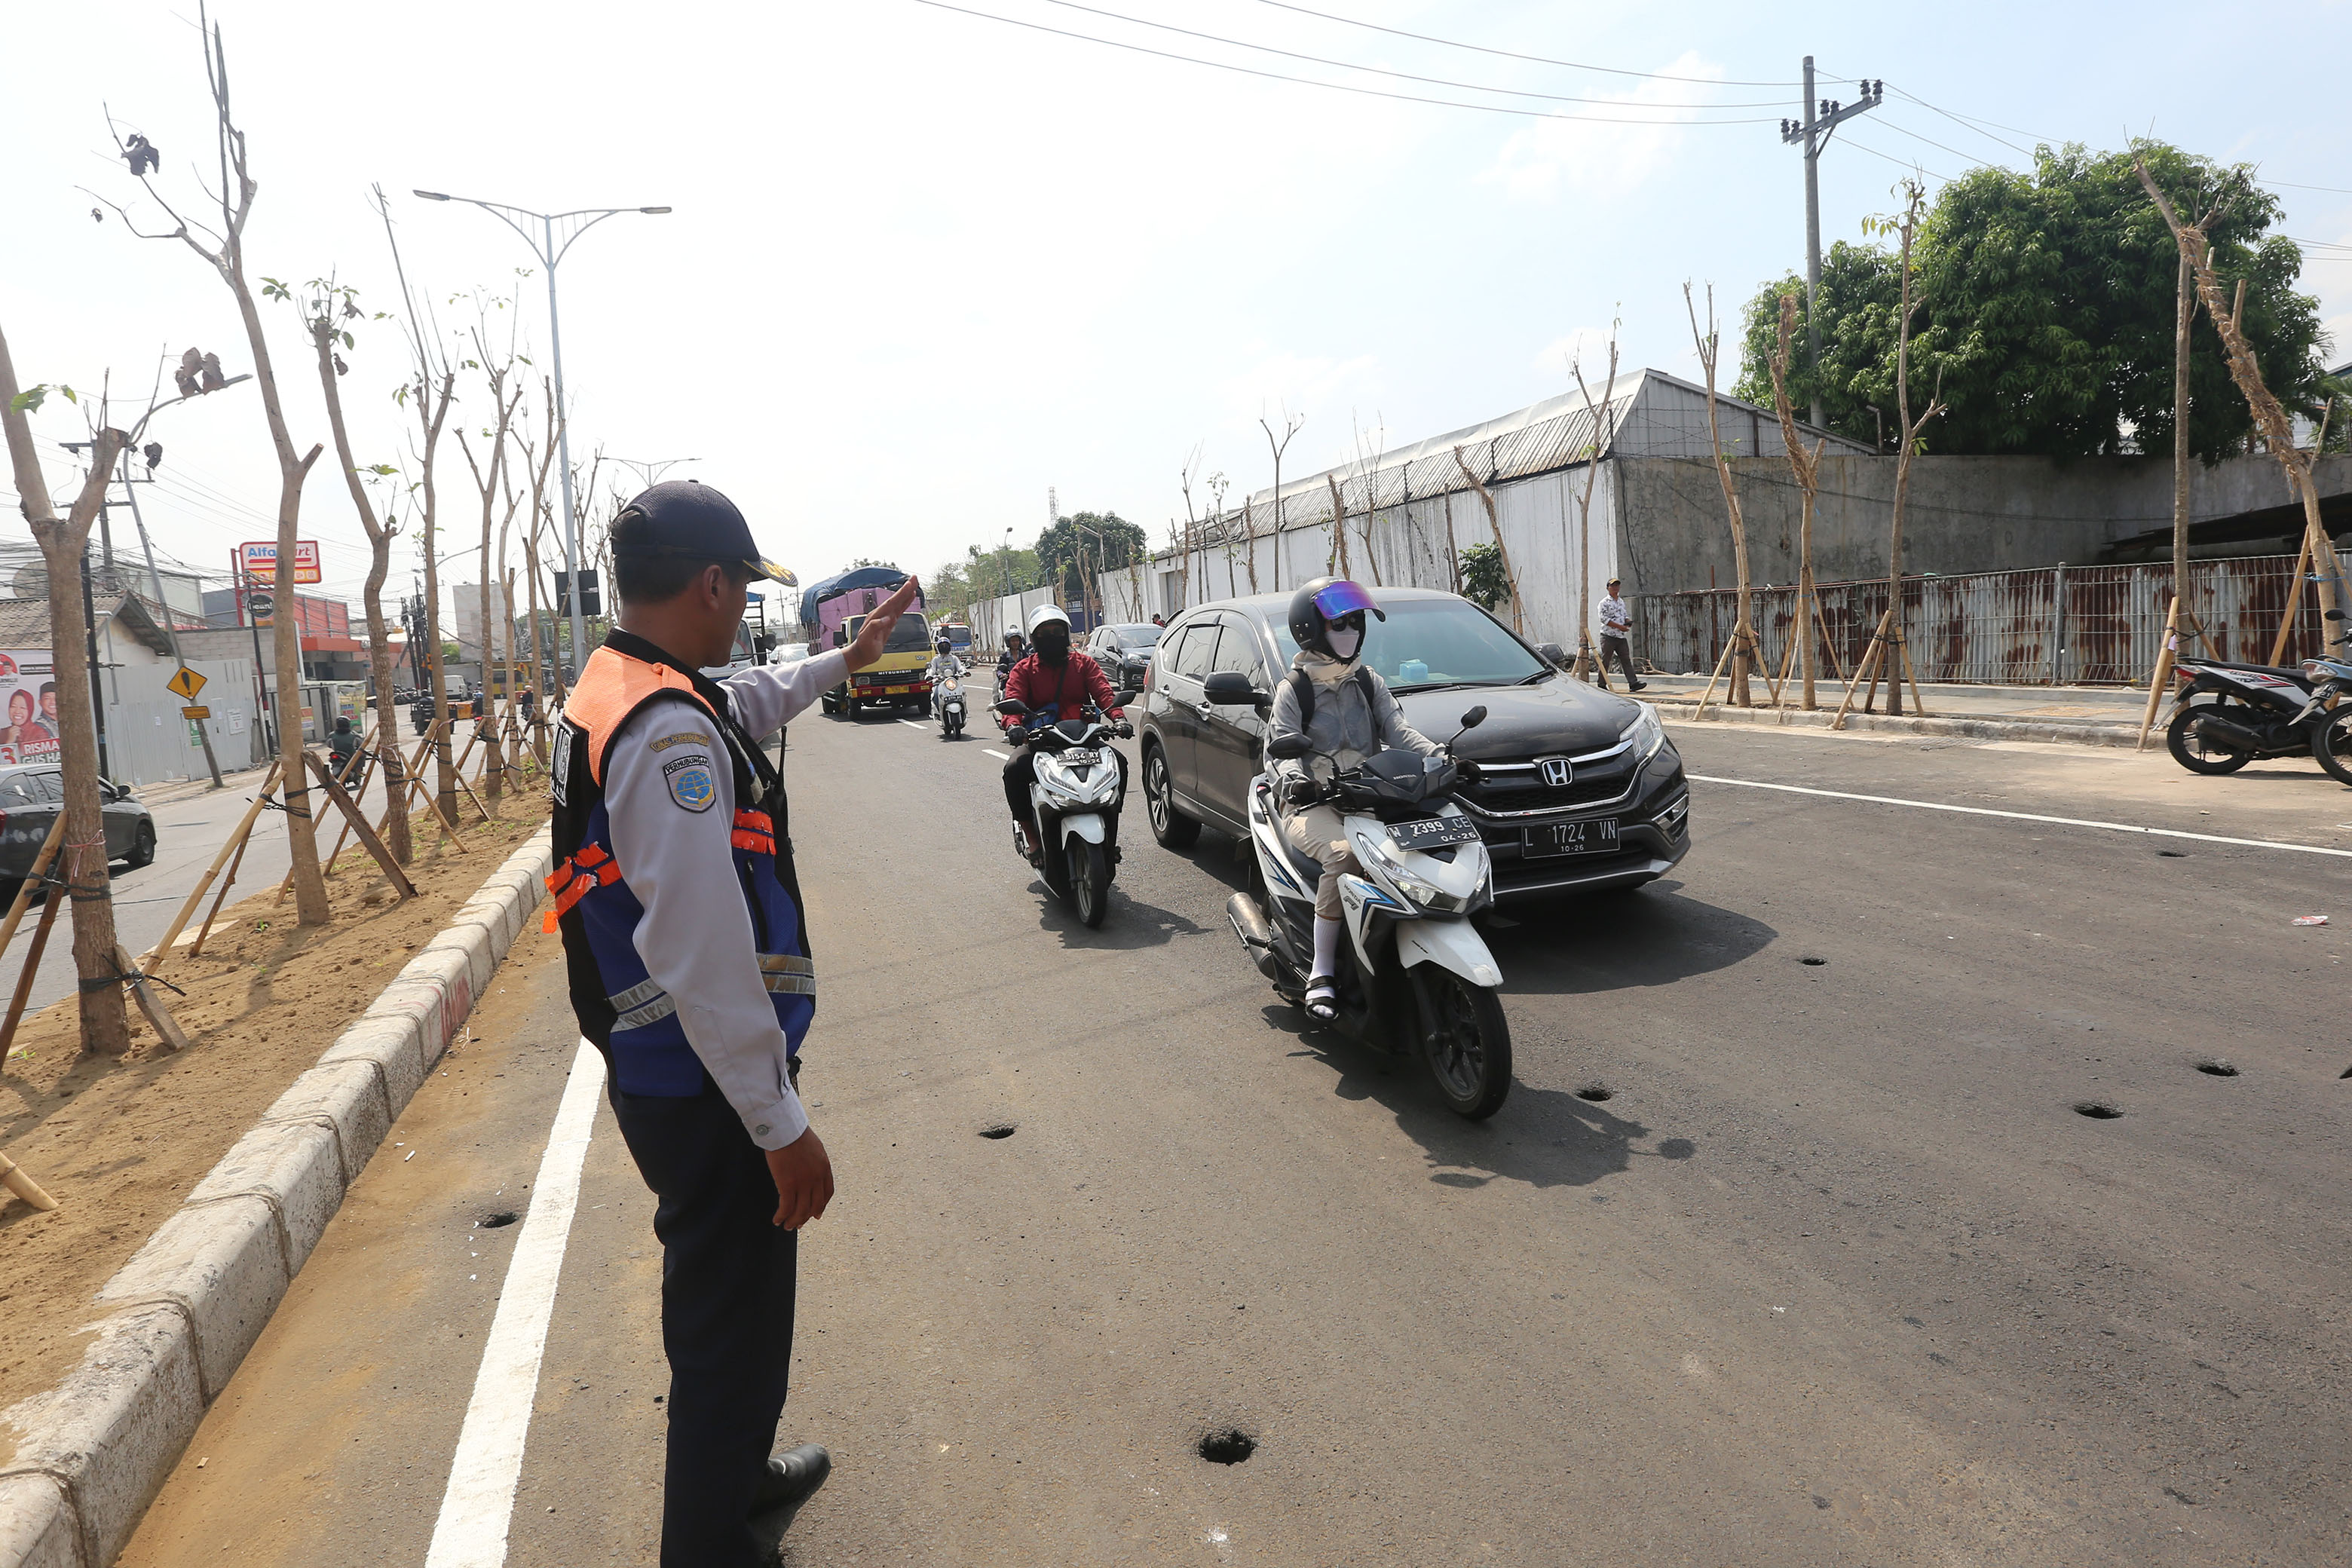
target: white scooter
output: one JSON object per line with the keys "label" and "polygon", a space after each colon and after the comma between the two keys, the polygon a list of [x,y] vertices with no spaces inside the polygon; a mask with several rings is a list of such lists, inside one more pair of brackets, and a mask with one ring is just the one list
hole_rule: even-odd
{"label": "white scooter", "polygon": [[[1448,1107],[1468,1120],[1485,1119],[1502,1107],[1511,1086],[1512,1055],[1508,1026],[1497,993],[1501,971],[1469,916],[1492,902],[1492,865],[1475,823],[1450,797],[1461,776],[1449,742],[1438,757],[1389,749],[1334,780],[1325,799],[1336,806],[1364,875],[1341,874],[1341,908],[1348,940],[1342,946],[1336,1029],[1381,1051],[1421,1055]],[[1261,773],[1250,792],[1249,815],[1255,870],[1250,889],[1229,899],[1228,918],[1252,960],[1286,1002],[1301,1007],[1312,962],[1314,906],[1322,868],[1286,841],[1270,776]],[[1255,700],[1244,675],[1212,674],[1204,693],[1212,702],[1247,703]],[[1304,737],[1291,737],[1289,745],[1268,744],[1269,757],[1304,755]],[[1462,715],[1464,731],[1484,721],[1482,705]]]}
{"label": "white scooter", "polygon": [[[1120,807],[1121,767],[1110,739],[1132,737],[1132,726],[1124,720],[1110,721],[1090,705],[1081,720],[1054,720],[1052,704],[1036,710],[1008,698],[993,705],[995,713],[1024,721],[1007,731],[1007,742],[1033,747],[1035,757],[1030,805],[1044,836],[1039,868],[1049,891],[1069,902],[1086,926],[1098,929],[1107,913],[1108,892],[1118,854],[1108,834]],[[1122,707],[1134,694],[1119,693],[1113,705]]]}
{"label": "white scooter", "polygon": [[959,737],[964,730],[966,720],[966,700],[959,675],[942,675],[933,678],[931,699],[932,718],[940,725],[943,737],[952,739]]}

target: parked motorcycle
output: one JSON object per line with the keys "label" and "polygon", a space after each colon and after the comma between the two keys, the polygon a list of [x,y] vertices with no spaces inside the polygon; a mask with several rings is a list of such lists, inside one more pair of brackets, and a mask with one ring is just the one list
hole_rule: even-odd
{"label": "parked motorcycle", "polygon": [[[1464,765],[1453,760],[1451,741],[1436,758],[1404,750],[1384,750],[1333,780],[1325,799],[1337,807],[1365,876],[1342,875],[1341,903],[1347,941],[1342,942],[1336,1029],[1386,1054],[1421,1056],[1449,1109],[1472,1121],[1494,1115],[1509,1093],[1513,1062],[1508,1024],[1498,996],[1500,967],[1469,917],[1493,899],[1491,862],[1476,826],[1451,798]],[[1255,868],[1250,889],[1229,899],[1227,916],[1252,961],[1286,1001],[1302,1007],[1313,956],[1314,906],[1322,867],[1290,846],[1283,834],[1272,779],[1262,773],[1252,785],[1248,810]],[[1236,691],[1212,674],[1204,693],[1213,702],[1250,702],[1246,677],[1235,676]],[[1303,736],[1268,744],[1270,757],[1304,754]],[[1481,705],[1461,715],[1464,732],[1486,720]]]}
{"label": "parked motorcycle", "polygon": [[[994,712],[1021,721],[1006,730],[1007,742],[1032,747],[1035,759],[1030,805],[1042,834],[1038,867],[1049,891],[1070,903],[1086,927],[1099,928],[1108,910],[1108,891],[1118,860],[1118,847],[1109,839],[1120,805],[1121,767],[1109,740],[1132,737],[1132,726],[1124,720],[1110,721],[1090,704],[1080,720],[1056,720],[1052,703],[1036,709],[1007,698],[993,705]],[[1118,693],[1112,705],[1122,708],[1134,693]]]}
{"label": "parked motorcycle", "polygon": [[[2183,657],[2175,669],[2181,683],[2167,729],[2167,749],[2184,768],[2203,774],[2229,774],[2253,761],[2309,753],[2333,776],[2352,784],[2352,705],[2327,706],[2332,699],[2352,694],[2352,664],[2344,658],[2345,636],[2330,638],[2330,651],[2294,668]],[[2328,611],[2332,623],[2346,620],[2346,611]]]}
{"label": "parked motorcycle", "polygon": [[959,677],[942,676],[933,681],[931,699],[932,718],[940,724],[943,737],[952,739],[962,734],[966,721],[966,700]]}

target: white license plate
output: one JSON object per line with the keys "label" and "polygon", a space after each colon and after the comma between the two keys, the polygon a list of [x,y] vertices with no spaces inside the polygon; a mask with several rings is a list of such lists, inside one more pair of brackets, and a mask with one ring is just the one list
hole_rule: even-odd
{"label": "white license plate", "polygon": [[1465,844],[1478,841],[1480,836],[1475,822],[1462,816],[1391,823],[1388,829],[1391,841],[1401,849],[1423,850],[1449,844]]}
{"label": "white license plate", "polygon": [[1525,829],[1524,853],[1528,858],[1614,852],[1620,847],[1617,819],[1606,818],[1541,825]]}
{"label": "white license plate", "polygon": [[1059,753],[1059,759],[1065,765],[1078,766],[1087,766],[1098,764],[1103,759],[1100,751],[1083,748],[1066,749]]}

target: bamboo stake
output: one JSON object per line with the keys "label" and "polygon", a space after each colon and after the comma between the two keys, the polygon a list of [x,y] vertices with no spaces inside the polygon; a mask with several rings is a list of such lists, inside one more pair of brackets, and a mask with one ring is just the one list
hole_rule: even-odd
{"label": "bamboo stake", "polygon": [[2142,722],[2135,750],[2145,750],[2173,668],[2181,603],[2177,586],[2168,613],[2165,635],[2155,666]]}
{"label": "bamboo stake", "polygon": [[1843,730],[1856,693],[1856,687],[1865,678],[1869,680],[1871,691],[1874,692],[1877,680],[1877,668],[1882,659],[1887,626],[1894,610],[1890,604],[1874,632],[1870,646],[1853,680],[1849,682],[1844,697],[1831,726],[1833,731]]}
{"label": "bamboo stake", "polygon": [[54,861],[65,830],[65,813],[60,810],[25,878],[21,881],[4,923],[0,923],[0,952],[5,952],[30,901],[32,893]]}
{"label": "bamboo stake", "polygon": [[4,1152],[0,1152],[0,1184],[22,1199],[37,1211],[50,1212],[58,1208],[58,1202]]}
{"label": "bamboo stake", "polygon": [[240,861],[243,847],[263,808],[270,787],[278,778],[280,765],[274,761],[237,827],[224,843],[210,868],[191,892],[160,942],[150,952],[149,957],[158,971],[170,959],[173,946],[187,921],[222,868],[235,852]]}
{"label": "bamboo stake", "polygon": [[240,842],[226,875],[215,893],[213,903],[207,912],[195,939],[190,946],[188,956],[193,958],[200,954],[215,921],[236,879],[247,844],[249,840],[249,835],[246,842]]}
{"label": "bamboo stake", "polygon": [[37,923],[4,1023],[0,1023],[0,1062],[4,1062],[23,1014],[58,908],[66,900],[54,896],[45,900],[43,912]]}
{"label": "bamboo stake", "polygon": [[166,1007],[151,975],[142,973],[126,949],[118,942],[114,949],[114,960],[118,973],[122,975],[142,1014],[169,1048],[176,1052],[187,1048],[191,1041]]}
{"label": "bamboo stake", "polygon": [[306,759],[331,801],[341,811],[403,900],[415,897],[416,889],[347,793],[323,763],[317,756],[306,752]]}
{"label": "bamboo stake", "polygon": [[[381,726],[363,736],[362,745],[338,772],[338,783],[348,784],[352,771],[363,765],[362,761],[368,753],[372,742],[381,740]],[[333,846],[321,861],[321,878],[331,878],[334,873],[334,863],[344,847],[349,836],[349,825],[347,822],[339,831]]]}
{"label": "bamboo stake", "polygon": [[1895,640],[1903,672],[1909,684],[1913,700],[1915,715],[1925,717],[1929,716],[1919,689],[1914,664],[1908,653],[1906,636],[1898,627]]}
{"label": "bamboo stake", "polygon": [[2277,633],[2267,662],[2274,668],[2282,664],[2295,620],[2300,612],[2306,570],[2312,563],[2312,540],[2306,528],[2297,558]]}
{"label": "bamboo stake", "polygon": [[1702,715],[1711,698],[1717,683],[1722,677],[1726,667],[1731,658],[1733,648],[1737,646],[1736,633],[1734,638],[1727,641],[1725,648],[1698,705],[1696,711]]}

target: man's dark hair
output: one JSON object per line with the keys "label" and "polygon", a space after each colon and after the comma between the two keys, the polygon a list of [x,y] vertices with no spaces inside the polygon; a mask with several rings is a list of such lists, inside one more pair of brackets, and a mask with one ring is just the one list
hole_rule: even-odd
{"label": "man's dark hair", "polygon": [[747,563],[668,554],[635,553],[632,547],[640,546],[652,527],[640,514],[625,514],[614,524],[612,535],[614,585],[617,599],[624,605],[642,605],[662,603],[677,596],[708,567],[716,564],[724,568],[732,585],[747,585],[757,574]]}

